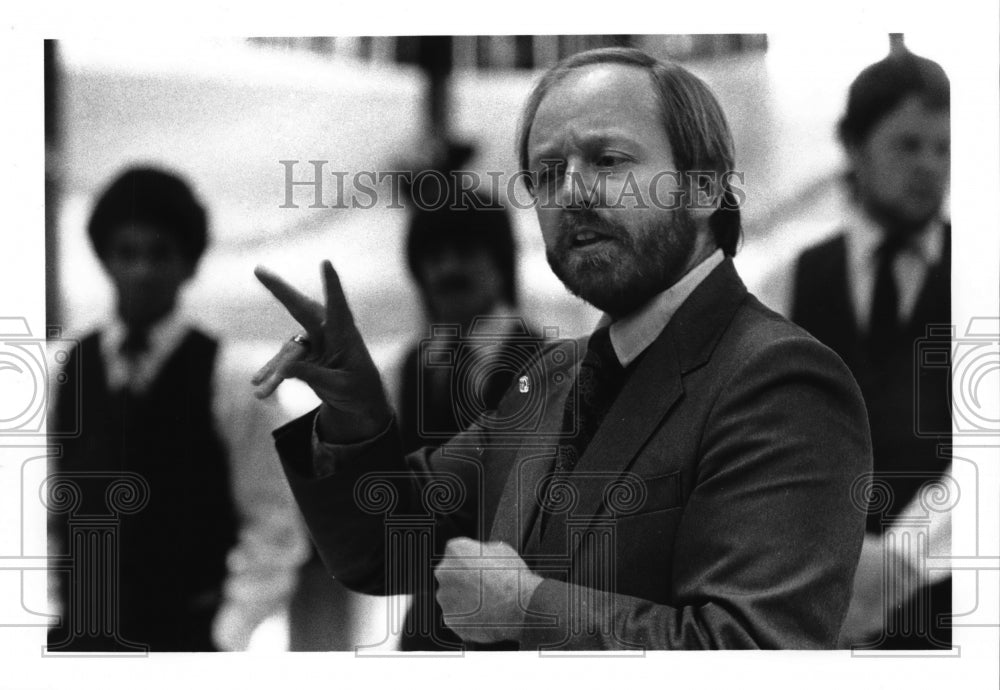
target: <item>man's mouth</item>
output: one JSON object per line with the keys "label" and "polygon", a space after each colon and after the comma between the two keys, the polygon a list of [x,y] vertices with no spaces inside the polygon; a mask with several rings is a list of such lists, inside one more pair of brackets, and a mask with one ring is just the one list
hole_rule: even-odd
{"label": "man's mouth", "polygon": [[586,248],[612,240],[610,236],[593,231],[593,230],[586,229],[572,232],[570,236],[570,243],[572,248]]}

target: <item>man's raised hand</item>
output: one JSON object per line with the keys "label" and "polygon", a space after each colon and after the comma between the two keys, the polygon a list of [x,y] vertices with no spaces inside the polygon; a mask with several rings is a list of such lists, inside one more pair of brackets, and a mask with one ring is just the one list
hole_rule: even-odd
{"label": "man's raised hand", "polygon": [[269,396],[285,378],[297,378],[308,384],[322,402],[319,418],[320,434],[324,441],[344,443],[371,438],[387,427],[392,415],[379,374],[356,326],[337,274],[330,261],[324,261],[321,267],[325,291],[325,306],[308,297],[263,267],[256,267],[255,275],[303,328],[309,344],[289,340],[257,373],[251,381],[257,388],[255,395],[262,398]]}

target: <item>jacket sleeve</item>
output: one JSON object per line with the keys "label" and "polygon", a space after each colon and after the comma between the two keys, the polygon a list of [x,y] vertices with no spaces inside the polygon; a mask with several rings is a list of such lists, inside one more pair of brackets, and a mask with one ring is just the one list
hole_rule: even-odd
{"label": "jacket sleeve", "polygon": [[871,471],[871,449],[866,412],[859,390],[844,364],[830,351],[807,336],[793,335],[768,344],[740,360],[715,401],[703,430],[694,486],[682,514],[673,548],[672,596],[674,607],[548,579],[537,588],[528,606],[534,626],[522,629],[522,648],[564,648],[579,649],[834,648],[847,606],[864,532],[865,511],[851,499],[855,480]]}
{"label": "jacket sleeve", "polygon": [[424,588],[432,572],[434,557],[443,553],[446,540],[459,536],[479,537],[483,521],[480,503],[482,479],[481,453],[486,444],[483,431],[475,425],[439,449],[424,448],[404,457],[395,420],[376,438],[348,446],[323,443],[315,433],[316,410],[274,431],[276,445],[287,478],[319,554],[329,572],[350,589],[370,594],[401,594]]}

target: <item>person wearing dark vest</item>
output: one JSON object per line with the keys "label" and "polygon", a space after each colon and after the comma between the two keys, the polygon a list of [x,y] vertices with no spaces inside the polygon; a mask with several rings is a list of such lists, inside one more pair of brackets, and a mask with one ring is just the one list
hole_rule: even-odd
{"label": "person wearing dark vest", "polygon": [[[255,626],[287,604],[295,569],[306,554],[304,533],[287,489],[281,486],[275,458],[259,435],[278,419],[276,407],[253,399],[239,365],[228,360],[216,339],[188,323],[178,307],[178,294],[193,275],[208,242],[207,214],[186,183],[174,174],[154,168],[128,168],[102,192],[90,217],[88,232],[94,248],[115,289],[115,317],[81,339],[71,353],[64,374],[80,377],[56,403],[53,422],[57,428],[75,419],[81,433],[65,441],[54,474],[76,484],[82,501],[71,511],[58,514],[52,525],[53,544],[78,560],[93,554],[73,551],[82,519],[118,518],[115,532],[116,568],[108,573],[76,573],[61,585],[61,622],[49,632],[49,651],[201,651],[244,649]],[[101,617],[85,601],[102,587],[97,577],[111,577],[113,616]],[[132,504],[122,509],[106,484],[117,482],[132,492]]]}
{"label": "person wearing dark vest", "polygon": [[[467,195],[456,204],[437,209],[416,208],[410,218],[406,249],[407,266],[419,292],[428,327],[402,358],[396,407],[404,453],[444,444],[487,410],[495,409],[519,370],[533,355],[542,341],[517,311],[518,301],[516,266],[517,249],[509,214],[500,204],[478,193]],[[441,611],[434,600],[433,589],[415,593],[400,638],[401,651],[434,651],[460,648],[461,639],[441,622]],[[434,365],[446,353],[450,355],[447,366]]]}
{"label": "person wearing dark vest", "polygon": [[901,49],[862,71],[852,84],[838,133],[850,164],[846,178],[853,207],[835,235],[800,254],[795,269],[790,317],[839,354],[859,382],[866,402],[873,441],[874,471],[870,491],[866,539],[841,644],[884,648],[949,648],[952,635],[943,617],[950,613],[951,581],[947,571],[923,569],[917,553],[905,550],[901,533],[917,516],[928,525],[931,555],[938,555],[950,539],[950,517],[927,507],[925,492],[940,487],[950,468],[942,444],[950,443],[951,411],[948,376],[920,364],[921,341],[950,346],[950,224],[941,217],[950,168],[950,81],[939,64]]}
{"label": "person wearing dark vest", "polygon": [[[463,429],[484,409],[493,409],[513,380],[517,358],[529,352],[538,339],[517,311],[516,243],[507,210],[478,195],[463,206],[415,210],[410,220],[406,250],[407,266],[418,290],[428,325],[419,342],[409,348],[402,360],[398,409],[404,452],[426,446],[438,446]],[[455,366],[435,367],[420,362],[421,353],[426,357],[429,346],[457,347]]]}

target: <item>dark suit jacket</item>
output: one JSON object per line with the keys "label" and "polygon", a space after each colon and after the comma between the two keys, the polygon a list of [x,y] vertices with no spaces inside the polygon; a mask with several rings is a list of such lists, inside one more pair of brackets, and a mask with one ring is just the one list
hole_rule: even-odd
{"label": "dark suit jacket", "polygon": [[[578,649],[833,648],[844,616],[862,540],[865,514],[852,503],[852,482],[871,470],[871,448],[863,401],[846,367],[831,351],[749,295],[728,259],[691,294],[638,364],[572,474],[554,482],[561,504],[540,535],[537,521],[539,489],[551,467],[581,343],[563,341],[547,347],[526,374],[529,386],[513,386],[496,411],[443,447],[402,456],[394,427],[368,442],[340,449],[333,474],[315,478],[309,442],[312,414],[276,431],[277,446],[292,487],[327,568],[348,586],[367,592],[407,591],[421,585],[447,539],[459,535],[514,544],[531,567],[548,578],[534,593],[526,627],[513,631],[521,650],[541,647]],[[500,431],[512,419],[530,420],[515,432]]]}

